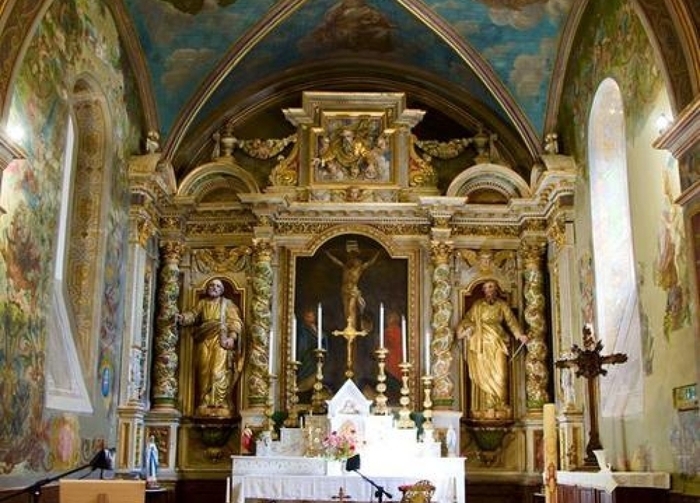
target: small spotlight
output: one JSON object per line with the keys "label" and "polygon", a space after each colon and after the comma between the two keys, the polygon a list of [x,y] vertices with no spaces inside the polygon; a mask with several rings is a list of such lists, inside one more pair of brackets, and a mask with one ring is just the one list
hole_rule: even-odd
{"label": "small spotlight", "polygon": [[671,121],[663,112],[656,120],[655,124],[659,132],[659,134],[661,134],[665,133],[671,124]]}
{"label": "small spotlight", "polygon": [[5,129],[7,134],[10,139],[16,142],[20,142],[25,138],[25,134],[24,130],[21,125],[13,123],[8,123]]}

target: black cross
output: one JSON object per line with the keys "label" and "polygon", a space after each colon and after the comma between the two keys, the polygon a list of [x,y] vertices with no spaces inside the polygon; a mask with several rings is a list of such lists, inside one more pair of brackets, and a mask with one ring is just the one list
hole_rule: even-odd
{"label": "black cross", "polygon": [[559,368],[575,368],[575,376],[587,378],[587,385],[589,408],[589,416],[590,424],[589,439],[586,449],[586,457],[584,461],[584,467],[597,467],[597,462],[593,451],[603,449],[599,436],[597,402],[597,376],[606,375],[608,371],[602,367],[608,364],[618,364],[626,362],[628,358],[625,353],[616,353],[608,355],[601,355],[603,345],[600,340],[596,341],[590,326],[586,325],[583,329],[584,350],[575,344],[571,347],[575,357],[558,360],[554,364]]}

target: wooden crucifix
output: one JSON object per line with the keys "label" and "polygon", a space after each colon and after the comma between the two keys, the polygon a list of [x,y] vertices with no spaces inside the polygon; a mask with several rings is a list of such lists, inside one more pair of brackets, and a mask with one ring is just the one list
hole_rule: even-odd
{"label": "wooden crucifix", "polygon": [[356,330],[352,324],[352,318],[348,318],[348,324],[344,330],[336,330],[332,332],[332,335],[337,336],[341,336],[345,338],[347,342],[346,363],[345,378],[352,378],[354,374],[354,357],[353,359],[354,351],[354,341],[356,337],[367,335],[367,331],[361,330]]}
{"label": "wooden crucifix", "polygon": [[596,341],[591,326],[586,324],[583,329],[583,349],[575,344],[571,348],[575,357],[557,360],[555,364],[557,368],[575,368],[575,376],[587,378],[587,387],[589,407],[589,420],[590,424],[589,439],[586,449],[586,457],[584,461],[584,467],[597,467],[597,462],[593,451],[602,449],[599,435],[598,418],[598,403],[597,376],[606,375],[608,371],[602,367],[608,364],[618,364],[626,362],[628,358],[625,353],[616,353],[608,355],[602,355],[603,344],[600,340]]}

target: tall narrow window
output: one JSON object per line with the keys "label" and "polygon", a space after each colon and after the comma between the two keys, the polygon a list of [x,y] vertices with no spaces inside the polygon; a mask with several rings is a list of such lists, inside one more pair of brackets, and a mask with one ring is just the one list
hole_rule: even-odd
{"label": "tall narrow window", "polygon": [[51,311],[48,328],[47,375],[46,404],[48,408],[78,412],[91,413],[93,410],[83,375],[74,338],[76,332],[66,297],[65,275],[67,252],[67,242],[70,230],[69,219],[72,196],[71,190],[75,169],[75,125],[72,116],[69,115],[62,167],[62,174],[60,204],[54,265],[54,276]]}
{"label": "tall narrow window", "polygon": [[47,406],[54,409],[87,412],[94,410],[89,398],[94,398],[96,389],[102,314],[101,296],[104,289],[105,233],[105,194],[109,185],[106,160],[107,114],[105,99],[96,82],[85,77],[76,82],[72,90],[70,116],[67,127],[60,192],[60,202],[57,230],[54,276],[53,309],[50,324],[47,390]]}
{"label": "tall narrow window", "polygon": [[632,415],[642,413],[641,328],[632,234],[627,169],[624,114],[622,98],[616,82],[607,78],[601,84],[595,96],[590,116],[588,153],[590,169],[590,186],[594,258],[597,337],[604,343],[604,353],[617,352],[627,353],[629,359],[627,364],[607,367],[608,375],[600,380],[601,414],[605,417]]}

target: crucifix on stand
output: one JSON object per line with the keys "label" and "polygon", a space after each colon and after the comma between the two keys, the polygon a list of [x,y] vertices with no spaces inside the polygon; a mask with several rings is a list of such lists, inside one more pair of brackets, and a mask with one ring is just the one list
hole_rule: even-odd
{"label": "crucifix on stand", "polygon": [[586,449],[586,457],[584,461],[584,468],[594,468],[598,465],[593,451],[602,449],[599,433],[598,422],[598,376],[607,374],[607,370],[603,368],[603,365],[623,363],[627,361],[627,355],[623,353],[616,353],[608,355],[602,355],[603,344],[600,340],[596,341],[592,329],[588,324],[583,327],[583,349],[575,344],[571,347],[575,357],[557,360],[555,364],[557,368],[575,368],[575,376],[587,378],[587,387],[589,407],[589,421],[590,425],[589,440]]}
{"label": "crucifix on stand", "polygon": [[353,353],[354,341],[356,337],[368,335],[366,330],[356,330],[352,324],[352,319],[348,318],[348,324],[344,330],[336,330],[332,332],[332,335],[337,336],[341,336],[345,338],[347,342],[346,363],[345,377],[352,378],[354,374],[353,367],[354,367],[353,360]]}

